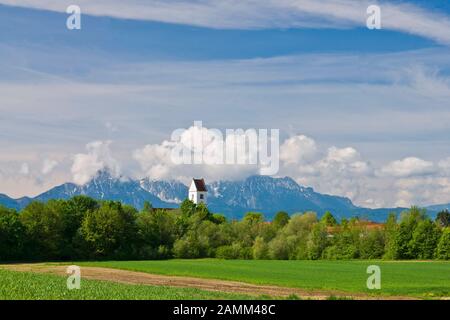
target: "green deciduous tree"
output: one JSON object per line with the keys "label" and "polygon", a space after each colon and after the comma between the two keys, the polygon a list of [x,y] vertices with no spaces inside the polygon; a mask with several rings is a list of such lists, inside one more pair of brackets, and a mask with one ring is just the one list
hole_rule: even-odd
{"label": "green deciduous tree", "polygon": [[438,213],[436,219],[436,223],[441,227],[446,227],[450,226],[450,212],[447,210],[443,210]]}
{"label": "green deciduous tree", "polygon": [[327,226],[336,226],[337,224],[337,222],[335,218],[331,213],[330,211],[326,211],[322,217],[321,220],[322,224],[323,223]]}
{"label": "green deciduous tree", "polygon": [[316,260],[321,258],[324,251],[328,244],[328,236],[327,229],[325,225],[320,223],[316,223],[313,227],[311,232],[308,237],[307,246],[307,254],[308,258],[312,260]]}
{"label": "green deciduous tree", "polygon": [[81,226],[81,232],[84,240],[90,246],[93,257],[100,258],[128,258],[133,256],[133,251],[136,241],[137,230],[136,221],[136,209],[123,205],[119,202],[109,201],[104,201],[98,209],[88,212]]}
{"label": "green deciduous tree", "polygon": [[142,257],[151,258],[168,258],[167,254],[169,253],[176,239],[177,233],[176,216],[170,211],[162,210],[148,211],[144,209],[138,216],[136,221],[139,238],[139,252]]}
{"label": "green deciduous tree", "polygon": [[395,213],[390,213],[387,219],[384,227],[385,245],[383,258],[386,259],[395,259],[396,253],[397,255],[396,240],[396,234],[398,230],[397,219],[397,217]]}
{"label": "green deciduous tree", "polygon": [[291,218],[286,212],[278,212],[272,222],[266,221],[261,213],[249,212],[240,220],[228,220],[223,216],[211,213],[204,204],[197,205],[186,199],[178,210],[155,210],[147,203],[139,214],[133,207],[112,201],[98,201],[85,196],[77,196],[68,200],[51,200],[46,203],[32,202],[19,213],[0,207],[0,260],[17,259],[67,260],[92,258],[99,259],[148,259],[216,257],[230,259],[377,259],[381,257],[388,259],[449,259],[450,236],[447,225],[448,213],[440,213],[435,223],[427,217],[424,210],[414,207],[402,214],[398,223],[395,214],[390,215],[384,226],[370,224],[355,218],[348,220],[342,219],[340,226],[328,211],[319,222],[315,213],[294,214]]}
{"label": "green deciduous tree", "polygon": [[409,249],[410,257],[418,259],[433,259],[435,252],[440,236],[440,231],[436,225],[430,219],[426,219],[419,222],[413,232],[412,238],[409,244]]}
{"label": "green deciduous tree", "polygon": [[58,205],[56,200],[51,200],[47,205],[40,202],[33,202],[23,209],[20,215],[20,219],[25,228],[26,235],[25,244],[25,252],[27,257],[33,259],[44,259],[48,260],[59,259],[61,255],[61,245],[63,241],[64,222],[62,213],[57,209]]}
{"label": "green deciduous tree", "polygon": [[379,229],[369,230],[366,229],[361,232],[360,237],[359,254],[361,259],[378,259],[383,257],[385,246],[385,236],[383,231]]}
{"label": "green deciduous tree", "polygon": [[317,220],[316,214],[312,212],[308,212],[304,214],[294,214],[289,221],[289,223],[279,231],[275,238],[269,243],[269,256],[273,259],[307,259],[308,254],[307,247],[308,236]]}
{"label": "green deciduous tree", "polygon": [[268,246],[263,237],[258,236],[255,240],[253,247],[253,258],[258,260],[267,259],[268,259],[269,255],[268,254]]}
{"label": "green deciduous tree", "polygon": [[360,226],[359,221],[355,219],[352,219],[344,225],[337,229],[337,232],[334,232],[330,240],[330,246],[324,250],[323,257],[327,259],[355,259],[359,257],[360,251],[359,253],[360,239],[362,230]]}
{"label": "green deciduous tree", "polygon": [[437,246],[436,253],[436,258],[439,259],[446,260],[450,260],[450,227],[448,227],[442,230],[442,234]]}
{"label": "green deciduous tree", "polygon": [[419,222],[423,220],[426,216],[425,211],[416,207],[412,207],[409,211],[402,213],[400,223],[395,233],[391,249],[392,251],[392,259],[409,259],[414,258],[414,252],[411,251],[411,245],[410,245],[413,235],[413,233]]}
{"label": "green deciduous tree", "polygon": [[143,212],[151,212],[153,209],[153,207],[150,201],[145,201],[144,204],[143,208]]}
{"label": "green deciduous tree", "polygon": [[272,222],[272,223],[276,229],[279,229],[283,227],[289,222],[290,218],[289,214],[287,212],[283,211],[279,211],[275,216]]}
{"label": "green deciduous tree", "polygon": [[25,229],[20,220],[18,213],[14,210],[10,209],[0,206],[0,261],[14,260],[22,258],[23,251],[24,247],[25,233]]}
{"label": "green deciduous tree", "polygon": [[195,203],[188,199],[186,199],[181,203],[180,208],[181,212],[183,216],[189,217],[195,213],[196,206]]}

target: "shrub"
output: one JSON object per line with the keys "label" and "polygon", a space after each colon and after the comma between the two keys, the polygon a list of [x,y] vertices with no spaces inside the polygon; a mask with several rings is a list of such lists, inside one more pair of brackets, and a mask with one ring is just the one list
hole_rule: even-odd
{"label": "shrub", "polygon": [[216,256],[217,258],[226,259],[251,259],[252,257],[252,252],[251,248],[245,247],[244,247],[240,244],[236,242],[231,245],[218,247],[216,251]]}

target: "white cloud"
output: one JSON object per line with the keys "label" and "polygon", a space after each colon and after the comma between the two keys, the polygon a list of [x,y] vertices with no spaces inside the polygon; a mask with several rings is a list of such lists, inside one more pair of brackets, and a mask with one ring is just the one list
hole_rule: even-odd
{"label": "white cloud", "polygon": [[74,157],[74,161],[71,170],[74,182],[81,185],[86,183],[97,174],[99,170],[107,169],[113,176],[119,177],[120,173],[120,168],[118,162],[112,157],[110,149],[111,141],[96,141],[86,144],[87,153],[83,154],[76,154]]}
{"label": "white cloud", "polygon": [[280,147],[280,160],[281,160],[288,164],[305,163],[311,160],[316,156],[318,151],[316,144],[314,140],[306,136],[302,135],[298,135],[290,138],[285,141]]}
{"label": "white cloud", "polygon": [[36,154],[35,158],[31,156],[26,159],[26,162],[21,162],[16,160],[8,161],[0,160],[0,179],[1,183],[0,188],[0,192],[14,198],[20,198],[24,196],[35,196],[54,187],[65,182],[70,181],[70,177],[67,173],[66,169],[59,172],[57,170],[53,170],[45,175],[42,171],[42,166],[43,164],[40,156]]}
{"label": "white cloud", "polygon": [[50,159],[45,159],[43,163],[41,173],[44,175],[46,175],[52,172],[54,168],[58,165],[58,161]]}
{"label": "white cloud", "polygon": [[[368,6],[376,3],[380,5],[382,10],[382,27],[388,29],[409,33],[429,38],[445,44],[450,44],[450,20],[448,16],[417,7],[405,1],[401,3],[390,3],[386,1],[322,0],[232,0],[227,1],[209,0],[198,1],[182,0],[173,1],[159,0],[130,0],[126,1],[116,0],[104,1],[78,0],[76,4],[81,7],[83,13],[102,16],[107,16],[130,19],[148,20],[216,28],[243,29],[280,27],[284,28],[315,27],[365,27],[367,17],[366,10]],[[69,5],[73,4],[73,0],[0,0],[2,4],[35,8],[64,12]]]}
{"label": "white cloud", "polygon": [[[326,148],[319,144],[313,139],[304,135],[291,136],[281,144],[280,151],[282,156],[279,176],[289,175],[302,185],[311,186],[318,192],[349,197],[357,205],[372,207],[383,207],[439,204],[449,202],[450,186],[450,157],[436,162],[437,165],[419,158],[407,158],[390,162],[385,165],[375,166],[365,160],[361,153],[354,147],[339,147],[333,146]],[[229,165],[177,165],[172,162],[171,155],[173,149],[181,144],[165,140],[159,144],[147,145],[134,151],[132,155],[133,159],[139,163],[142,171],[134,177],[146,176],[154,179],[165,180],[175,179],[186,183],[192,176],[204,177],[209,181],[243,179],[249,175],[258,173],[258,168],[251,166]],[[20,188],[25,187],[37,194],[38,190],[68,181],[67,177],[61,176],[62,163],[47,158],[41,170],[33,171],[34,166],[27,163],[15,163],[15,170],[5,170],[11,165],[2,165],[0,175],[4,188],[11,188],[15,190],[13,194],[20,195]],[[107,168],[114,175],[118,177],[120,173],[118,161],[112,157],[110,146],[112,141],[94,141],[86,145],[87,153],[77,153],[73,158],[72,179],[79,184],[87,183],[99,170]],[[200,134],[191,127],[187,131],[182,139],[187,139],[189,134]],[[48,169],[53,173],[45,175],[49,179],[41,180]],[[210,129],[204,127],[202,131],[208,136]],[[23,174],[17,177],[18,169]]]}
{"label": "white cloud", "polygon": [[405,70],[405,77],[409,83],[410,87],[416,92],[430,98],[436,99],[437,98],[441,98],[450,99],[450,80],[448,77],[440,75],[438,69],[431,69],[419,64],[417,64],[411,67],[410,67]]}
{"label": "white cloud", "polygon": [[397,194],[397,201],[395,202],[395,206],[398,207],[402,207],[407,208],[411,206],[412,206],[414,199],[414,195],[409,191],[404,190],[400,190]]}
{"label": "white cloud", "polygon": [[450,157],[439,161],[438,165],[441,170],[446,174],[450,174]]}
{"label": "white cloud", "polygon": [[331,147],[330,149],[329,147],[327,158],[326,157],[327,162],[349,163],[357,160],[360,159],[360,154],[353,148],[349,147],[340,149],[335,147]]}
{"label": "white cloud", "polygon": [[[444,203],[449,201],[450,179],[445,176],[445,169],[450,168],[450,159],[442,160],[439,164],[440,171],[430,162],[417,158],[407,158],[376,167],[364,159],[361,154],[356,148],[348,147],[343,148],[332,146],[324,150],[315,140],[304,135],[290,136],[280,146],[280,171],[277,176],[290,176],[302,185],[314,187],[318,192],[348,197],[357,205],[372,207],[386,207],[395,206],[408,207],[414,204],[420,205],[438,203]],[[178,144],[167,140],[159,144],[152,144],[136,150],[133,154],[134,159],[138,161],[146,176],[155,179],[173,179],[186,181],[193,176],[203,176],[209,181],[225,179],[229,180],[242,179],[257,172],[254,167],[243,166],[197,165],[177,165],[172,162],[171,152]],[[199,138],[200,132],[191,127],[181,141],[188,143],[191,133]],[[203,132],[207,137],[210,129],[202,128]]]}
{"label": "white cloud", "polygon": [[403,178],[396,180],[393,184],[398,191],[396,195],[396,205],[407,207],[413,205],[418,205],[420,206],[436,204],[444,204],[449,202],[450,186],[450,178],[444,172],[436,172],[434,175]]}
{"label": "white cloud", "polygon": [[405,177],[426,175],[435,172],[435,168],[433,163],[419,158],[413,157],[409,157],[401,160],[394,161],[385,166],[381,170],[381,174],[388,175],[396,177]]}
{"label": "white cloud", "polygon": [[[16,141],[0,141],[6,151],[0,157],[8,157],[17,162],[13,167],[16,178],[21,162],[29,162],[29,170],[36,178],[40,171],[42,158],[33,163],[27,157],[31,149],[40,155],[49,148],[60,155],[77,153],[76,146],[104,135],[107,121],[121,129],[119,145],[129,150],[150,142],[148,146],[135,151],[135,156],[147,176],[160,179],[180,179],[203,175],[209,179],[238,179],[257,172],[256,168],[200,166],[174,166],[165,152],[173,147],[159,142],[168,129],[166,119],[175,126],[191,121],[194,114],[218,126],[242,126],[251,120],[254,126],[265,127],[296,128],[313,136],[319,136],[326,147],[320,146],[312,139],[305,136],[293,136],[282,145],[283,173],[321,192],[351,197],[358,205],[389,206],[401,203],[431,204],[448,202],[450,160],[442,160],[436,168],[425,177],[417,176],[422,171],[402,169],[400,176],[388,175],[372,177],[374,169],[367,159],[378,157],[377,173],[381,165],[394,159],[401,159],[413,149],[434,159],[441,158],[448,148],[448,122],[450,118],[446,100],[437,97],[447,97],[448,79],[440,73],[440,68],[433,68],[435,62],[442,70],[449,70],[448,49],[388,54],[356,56],[346,55],[308,55],[239,61],[177,62],[163,62],[112,66],[104,71],[92,70],[90,81],[57,82],[40,79],[32,84],[9,83],[5,78],[0,85],[2,100],[0,108],[7,117],[1,123],[2,130]],[[1,191],[17,195],[34,194],[68,180],[65,176],[40,185],[29,180],[20,182],[11,178],[7,181],[2,177]],[[98,169],[108,166],[106,161],[88,152],[75,157],[74,170],[78,181],[86,182]],[[70,166],[60,165],[58,173],[69,172]],[[408,68],[419,61],[425,68]],[[275,107],[279,111],[275,120],[272,113]],[[340,148],[353,141],[352,147]],[[404,145],[405,137],[410,141]],[[94,111],[99,117],[92,117]],[[402,176],[406,171],[408,178]]]}
{"label": "white cloud", "polygon": [[[174,179],[183,181],[187,181],[193,176],[204,177],[211,181],[223,179],[238,179],[253,174],[257,174],[259,171],[258,165],[249,164],[249,153],[243,159],[244,165],[236,164],[226,164],[227,145],[225,139],[233,139],[239,135],[235,134],[225,134],[221,135],[224,140],[217,139],[218,130],[210,129],[204,127],[192,126],[182,132],[177,141],[170,141],[166,140],[159,144],[150,144],[138,149],[133,152],[133,157],[140,165],[145,175],[153,179]],[[202,157],[201,164],[195,164],[193,156],[189,158],[192,164],[181,162],[181,158],[178,151],[195,152],[200,141],[202,141],[203,151],[199,153]],[[237,139],[235,142],[240,145],[241,140]],[[224,164],[220,164],[222,158]]]}
{"label": "white cloud", "polygon": [[106,122],[105,123],[105,128],[109,131],[107,132],[114,133],[118,131],[118,127],[112,123],[108,121]]}
{"label": "white cloud", "polygon": [[[427,205],[439,203],[449,202],[450,182],[448,175],[450,171],[450,158],[439,161],[439,170],[431,162],[412,157],[390,162],[384,165],[375,166],[364,159],[358,150],[352,147],[341,148],[334,146],[328,148],[322,156],[321,148],[313,139],[302,136],[289,138],[282,146],[281,155],[285,152],[288,156],[283,157],[282,169],[281,174],[290,176],[301,184],[314,187],[318,192],[349,197],[355,204],[370,207],[408,207],[412,205]],[[303,161],[301,154],[296,148],[295,141],[310,141],[306,146],[314,145],[313,160]],[[307,146],[304,150],[311,150]],[[283,150],[284,146],[288,150]],[[293,152],[289,153],[290,148]]]}
{"label": "white cloud", "polygon": [[[280,145],[280,152],[281,170],[278,176],[289,175],[302,184],[315,187],[318,191],[326,193],[347,196],[359,202],[366,201],[368,197],[364,194],[367,187],[367,179],[372,175],[372,169],[368,163],[364,161],[357,150],[349,147],[345,148],[330,147],[326,152],[322,152],[314,140],[304,135],[297,135],[287,139]],[[176,165],[171,158],[172,151],[181,145],[185,146],[189,144],[192,135],[198,139],[203,131],[204,144],[212,143],[208,136],[211,130],[203,127],[201,132],[194,127],[190,127],[184,134],[178,143],[166,140],[159,144],[152,144],[136,150],[133,154],[134,159],[138,161],[145,175],[153,179],[173,179],[185,181],[194,176],[201,176],[210,181],[223,179],[228,180],[242,179],[251,174],[258,174],[258,168],[254,166],[232,165]],[[381,204],[379,200],[370,200],[371,205]],[[221,147],[212,145],[214,150]],[[373,198],[378,195],[374,193]]]}
{"label": "white cloud", "polygon": [[27,175],[31,172],[30,171],[28,163],[23,163],[20,168],[19,170],[19,174],[27,176],[25,175]]}
{"label": "white cloud", "polygon": [[146,176],[150,177],[154,179],[160,179],[175,178],[169,175],[175,173],[169,169],[172,167],[170,158],[171,152],[174,146],[173,142],[165,141],[159,145],[157,144],[147,145],[141,149],[135,150],[133,153],[133,158],[138,161],[140,165]]}
{"label": "white cloud", "polygon": [[326,172],[330,178],[340,175],[343,177],[349,177],[357,175],[361,175],[365,176],[371,172],[370,167],[368,163],[362,160],[360,153],[355,149],[350,147],[344,148],[330,147],[326,156],[315,164],[316,168],[322,173]]}
{"label": "white cloud", "polygon": [[310,161],[300,161],[296,163],[291,158],[289,162],[282,163],[282,174],[290,176],[297,180],[300,183],[307,186],[312,186],[319,192],[349,197],[358,203],[366,202],[369,196],[366,185],[367,179],[372,175],[372,169],[368,162],[363,160],[360,153],[352,147],[340,148],[332,146],[323,154],[314,142],[316,153],[314,159]]}

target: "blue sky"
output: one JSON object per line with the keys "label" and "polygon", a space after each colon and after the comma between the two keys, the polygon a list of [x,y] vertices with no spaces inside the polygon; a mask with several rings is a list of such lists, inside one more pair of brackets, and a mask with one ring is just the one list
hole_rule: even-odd
{"label": "blue sky", "polygon": [[[0,0],[0,93],[2,97],[0,123],[0,146],[4,151],[0,156],[0,192],[14,196],[35,195],[54,185],[74,179],[79,169],[88,176],[94,168],[113,166],[122,174],[137,177],[149,176],[160,179],[183,179],[191,175],[201,175],[209,179],[239,179],[250,173],[246,170],[213,170],[209,168],[175,168],[166,163],[164,142],[175,128],[189,128],[195,120],[201,120],[207,128],[277,128],[281,130],[283,162],[280,173],[323,192],[347,196],[360,205],[373,206],[418,205],[450,202],[450,49],[450,4],[446,1],[370,1],[328,0],[319,2],[310,0],[248,1],[126,1],[78,1],[82,11],[82,29],[70,31],[65,26],[67,15],[64,9],[74,1],[54,1]],[[382,9],[382,30],[370,30],[365,27],[367,5],[377,3]]]}

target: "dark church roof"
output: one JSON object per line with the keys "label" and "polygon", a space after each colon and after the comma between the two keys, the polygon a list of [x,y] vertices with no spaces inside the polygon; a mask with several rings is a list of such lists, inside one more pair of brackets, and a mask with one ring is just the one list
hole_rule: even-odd
{"label": "dark church roof", "polygon": [[206,186],[204,180],[205,179],[193,179],[193,180],[195,184],[195,188],[196,186],[197,191],[203,192],[207,192]]}

